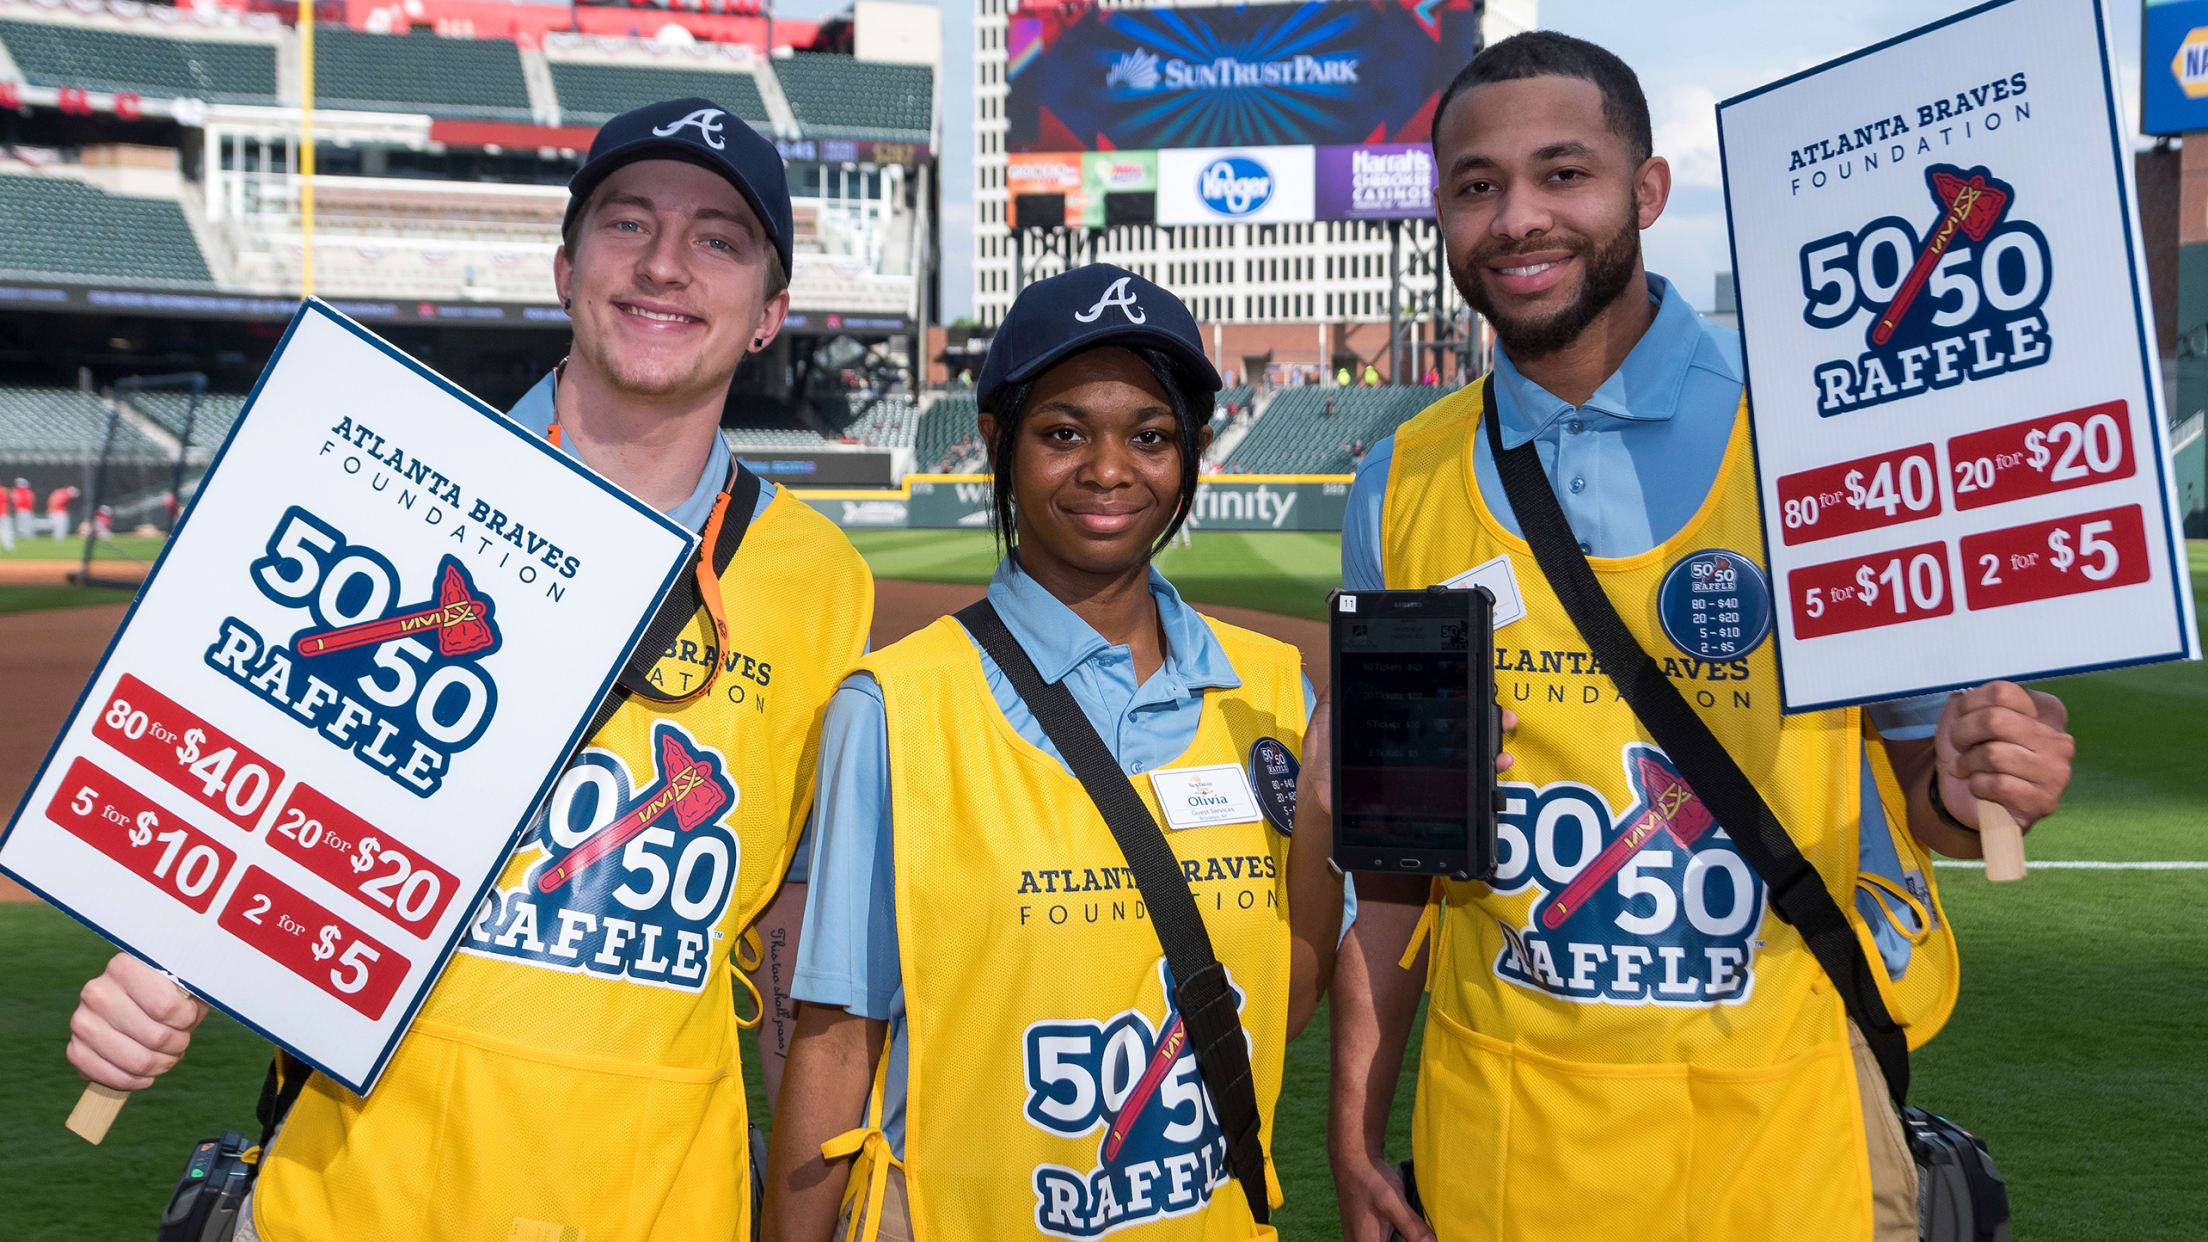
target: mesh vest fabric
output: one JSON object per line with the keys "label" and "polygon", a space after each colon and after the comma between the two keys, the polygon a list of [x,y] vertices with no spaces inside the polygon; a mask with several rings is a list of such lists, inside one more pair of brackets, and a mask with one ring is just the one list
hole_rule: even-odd
{"label": "mesh vest fabric", "polygon": [[[1482,396],[1478,383],[1437,403],[1398,430],[1383,512],[1383,565],[1389,588],[1421,588],[1506,556],[1527,613],[1496,633],[1498,694],[1522,719],[1511,741],[1501,871],[1491,884],[1441,882],[1413,1137],[1427,1211],[1443,1241],[1554,1242],[1618,1233],[1659,1242],[1746,1242],[1777,1237],[1855,1241],[1869,1235],[1870,1172],[1842,1001],[1795,932],[1767,908],[1765,888],[1645,732],[1591,655],[1522,540],[1501,526],[1480,499],[1471,464]],[[1861,811],[1862,717],[1855,709],[1782,716],[1771,640],[1724,658],[1700,658],[1670,637],[1661,619],[1665,578],[1683,564],[1763,579],[1756,479],[1743,408],[1715,483],[1683,530],[1643,555],[1590,561],[1624,621],[1740,764],[1845,909],[1854,910]],[[1897,852],[1926,885],[1914,908],[1925,916],[1909,971],[1888,989],[1889,1002],[1919,1044],[1942,1024],[1956,994],[1955,948],[1881,747],[1872,747],[1872,763]],[[1621,837],[1641,842],[1613,872],[1575,890],[1571,883]]]}
{"label": "mesh vest fabric", "polygon": [[[1124,857],[1084,788],[1052,757],[1023,739],[995,705],[976,646],[948,617],[863,663],[882,686],[888,726],[899,933],[909,1037],[904,1163],[914,1235],[919,1241],[1025,1236],[1222,1240],[1264,1238],[1231,1174],[1190,1053],[1172,1057],[1173,1028],[1162,951]],[[1268,1136],[1283,1063],[1289,981],[1288,838],[1262,820],[1168,831],[1219,957],[1240,991],[1264,1133]],[[1160,770],[1249,762],[1256,742],[1269,737],[1298,753],[1304,719],[1299,656],[1293,647],[1207,619],[1243,685],[1206,691],[1202,718],[1188,751]],[[878,1194],[888,1145],[879,1141],[879,1092],[856,1151],[854,1194]],[[1154,816],[1158,805],[1148,776],[1131,778]],[[1140,1085],[1153,1063],[1164,1070],[1144,1091]]]}
{"label": "mesh vest fabric", "polygon": [[[783,492],[755,520],[721,584],[731,642],[709,694],[665,709],[632,695],[577,756],[509,860],[380,1082],[364,1100],[317,1076],[303,1094],[275,1143],[255,1196],[257,1228],[272,1242],[365,1238],[637,1242],[749,1236],[747,1113],[730,961],[740,934],[765,908],[789,867],[811,798],[819,713],[839,680],[864,651],[874,600],[867,567],[833,524]],[[546,876],[574,846],[672,781],[708,801],[702,823],[670,814],[548,893]],[[712,629],[702,612],[653,673],[669,692],[695,686],[709,669]]]}

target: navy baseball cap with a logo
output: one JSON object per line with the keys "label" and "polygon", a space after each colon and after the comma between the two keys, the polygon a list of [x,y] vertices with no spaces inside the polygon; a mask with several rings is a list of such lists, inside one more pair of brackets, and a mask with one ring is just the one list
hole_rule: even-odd
{"label": "navy baseball cap with a logo", "polygon": [[741,193],[762,222],[786,276],[790,272],[792,253],[792,212],[783,162],[775,146],[733,113],[706,98],[693,97],[650,104],[615,116],[598,130],[583,165],[570,180],[571,197],[561,229],[564,237],[593,191],[614,171],[638,160],[673,159],[696,164],[724,177]]}
{"label": "navy baseball cap with a logo", "polygon": [[1223,383],[1204,350],[1196,320],[1180,299],[1162,287],[1116,264],[1095,263],[1034,283],[1021,292],[1000,323],[987,352],[977,381],[976,400],[984,410],[1001,387],[1034,379],[1056,363],[1083,350],[1109,345],[1152,346],[1168,354],[1195,394],[1217,394]]}

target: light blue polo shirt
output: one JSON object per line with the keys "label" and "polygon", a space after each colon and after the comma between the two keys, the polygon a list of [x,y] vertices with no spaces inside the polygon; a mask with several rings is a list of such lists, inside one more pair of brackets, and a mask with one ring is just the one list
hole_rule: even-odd
{"label": "light blue polo shirt", "polygon": [[[663,511],[665,516],[695,533],[702,533],[722,484],[727,480],[731,454],[725,440],[716,432],[706,465],[691,496],[673,508]],[[548,433],[555,417],[555,397],[558,374],[556,370],[548,373],[508,411],[507,417],[525,429],[540,436]],[[753,512],[754,519],[763,513],[773,498],[775,486],[762,478],[758,501]],[[562,452],[580,461],[574,446],[563,439]]]}
{"label": "light blue polo shirt", "polygon": [[[725,441],[716,431],[708,460],[691,495],[663,515],[693,532],[701,534],[729,471],[731,453]],[[546,435],[555,419],[556,370],[542,378],[508,412],[507,417],[532,434]],[[809,843],[809,827],[802,837],[784,881],[803,882]],[[763,514],[775,495],[775,484],[761,478],[759,496],[753,511],[753,521]],[[579,461],[575,447],[563,438],[560,450]]]}
{"label": "light blue polo shirt", "polygon": [[[823,724],[812,830],[817,840],[791,993],[797,1000],[842,1008],[854,1015],[889,1023],[883,1129],[900,1159],[906,1076],[906,1025],[896,920],[886,712],[879,684],[863,671],[846,678],[830,701]],[[1044,681],[1062,681],[1125,772],[1138,775],[1180,757],[1194,741],[1206,689],[1239,687],[1241,680],[1206,623],[1154,567],[1149,582],[1166,640],[1165,662],[1138,686],[1128,646],[1115,646],[1006,557],[994,574],[987,596]],[[1063,764],[1062,756],[985,650],[979,658],[997,706],[1024,739]],[[1346,883],[1344,927],[1355,917],[1354,891]],[[1307,717],[1315,701],[1307,678],[1303,688]]]}
{"label": "light blue polo shirt", "polygon": [[[1717,477],[1742,395],[1739,333],[1700,318],[1667,280],[1651,273],[1648,284],[1656,318],[1620,366],[1581,407],[1574,407],[1525,377],[1497,344],[1493,372],[1501,439],[1507,449],[1531,441],[1583,552],[1606,559],[1640,555],[1675,536],[1698,510]],[[1382,516],[1393,446],[1393,435],[1375,444],[1358,468],[1348,501],[1341,553],[1344,589],[1382,590]],[[1901,863],[1887,832],[1867,753],[1863,762],[1860,868],[1901,884]],[[1917,740],[1932,737],[1947,695],[1931,694],[1871,705],[1867,711],[1886,739]],[[1483,503],[1505,528],[1518,535],[1519,528],[1483,433],[1473,439],[1474,471]],[[1876,899],[1860,892],[1857,899],[1892,974],[1898,978],[1909,961],[1909,940],[1889,925]]]}

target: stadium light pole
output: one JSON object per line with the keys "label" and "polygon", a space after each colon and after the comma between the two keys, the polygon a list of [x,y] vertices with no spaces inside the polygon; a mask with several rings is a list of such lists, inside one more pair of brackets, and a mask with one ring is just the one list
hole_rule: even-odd
{"label": "stadium light pole", "polygon": [[314,32],[318,0],[299,0],[296,10],[301,52],[302,100],[300,154],[296,166],[300,179],[300,202],[302,237],[302,299],[314,296],[314,242],[313,238],[315,153],[312,119],[315,105],[315,45]]}
{"label": "stadium light pole", "polygon": [[1401,384],[1402,329],[1401,314],[1403,296],[1402,269],[1402,221],[1392,219],[1388,222],[1390,242],[1389,295],[1389,354],[1388,383]]}

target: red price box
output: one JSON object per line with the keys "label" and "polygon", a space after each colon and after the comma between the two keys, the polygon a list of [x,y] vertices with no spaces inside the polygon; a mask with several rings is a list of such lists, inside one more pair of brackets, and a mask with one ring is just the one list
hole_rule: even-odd
{"label": "red price box", "polygon": [[1962,542],[1967,606],[1974,611],[2147,582],[2152,577],[2143,518],[2137,505],[2109,509],[1967,536]]}
{"label": "red price box", "polygon": [[1909,522],[1941,513],[1935,447],[1928,443],[1783,476],[1778,481],[1782,538],[1788,546]]}
{"label": "red price box", "polygon": [[372,1020],[380,1019],[396,989],[410,971],[410,961],[351,927],[348,923],[257,867],[249,867],[217,921],[223,929]]}
{"label": "red price box", "polygon": [[1958,510],[1968,510],[2129,477],[2136,469],[2127,404],[2118,400],[1955,437],[1948,443]]}
{"label": "red price box", "polygon": [[1820,637],[1948,615],[1955,608],[1949,584],[1946,544],[1934,542],[1797,569],[1787,579],[1797,638]]}
{"label": "red price box", "polygon": [[196,912],[205,914],[236,858],[233,852],[141,795],[85,757],[76,758],[47,812],[50,820]]}
{"label": "red price box", "polygon": [[284,771],[133,676],[123,675],[95,719],[93,734],[248,833],[283,778]]}
{"label": "red price box", "polygon": [[354,894],[420,938],[429,936],[459,887],[456,877],[402,845],[303,782],[292,789],[268,836],[269,844],[341,890]]}

